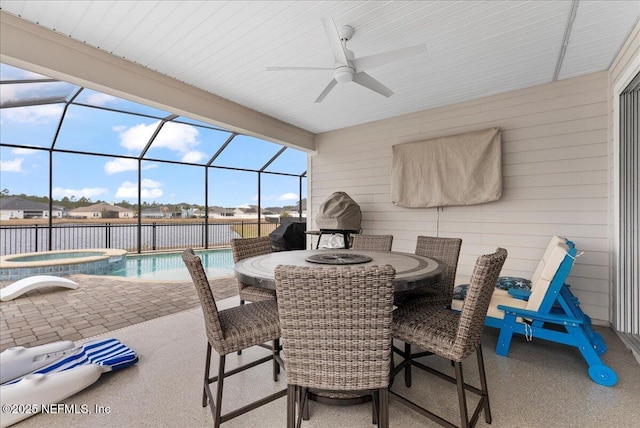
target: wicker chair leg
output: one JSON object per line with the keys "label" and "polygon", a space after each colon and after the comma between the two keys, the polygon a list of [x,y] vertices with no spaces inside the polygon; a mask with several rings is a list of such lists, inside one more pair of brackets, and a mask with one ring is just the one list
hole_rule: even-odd
{"label": "wicker chair leg", "polygon": [[222,397],[224,378],[225,375],[224,370],[225,365],[226,357],[225,355],[220,355],[219,372],[218,370],[217,387],[216,400],[215,404],[210,402],[212,413],[215,406],[214,421],[214,428],[219,428],[221,421],[221,415]]}
{"label": "wicker chair leg", "polygon": [[455,371],[457,388],[459,405],[460,410],[461,424],[461,428],[466,428],[470,427],[467,408],[464,380],[462,366],[462,362],[455,362]]}
{"label": "wicker chair leg", "polygon": [[377,390],[373,390],[375,391],[372,391],[372,422],[373,426],[378,424],[379,416],[379,394]]}
{"label": "wicker chair leg", "polygon": [[406,387],[411,387],[412,383],[411,378],[411,344],[407,343],[405,343],[405,358],[406,364],[404,370],[405,383]]}
{"label": "wicker chair leg", "polygon": [[211,347],[210,343],[207,343],[206,359],[205,366],[203,392],[202,407],[206,407],[208,400],[207,391],[209,387],[209,378],[211,358]]}
{"label": "wicker chair leg", "polygon": [[378,428],[389,428],[389,396],[387,388],[380,388],[377,395],[379,400],[378,409],[379,409],[377,417],[378,421]]}
{"label": "wicker chair leg", "polygon": [[490,409],[489,396],[486,378],[483,356],[482,349],[480,345],[476,351],[478,363],[479,376],[481,385],[482,398],[484,399],[484,407],[485,419],[486,423],[491,424],[492,418]]}
{"label": "wicker chair leg", "polygon": [[[245,304],[245,300],[241,299],[240,300],[240,305],[244,305]],[[242,354],[242,350],[238,350],[237,353],[237,355],[241,355]]]}
{"label": "wicker chair leg", "polygon": [[273,357],[273,380],[277,382],[280,371],[279,356],[279,352],[280,348],[279,339],[275,339],[273,342],[273,347],[272,351]]}
{"label": "wicker chair leg", "polygon": [[300,412],[302,420],[309,420],[310,416],[309,415],[309,411],[308,388],[306,388],[300,387],[300,403],[301,412]]}
{"label": "wicker chair leg", "polygon": [[287,428],[295,428],[296,405],[298,394],[297,387],[293,385],[288,385],[287,390]]}

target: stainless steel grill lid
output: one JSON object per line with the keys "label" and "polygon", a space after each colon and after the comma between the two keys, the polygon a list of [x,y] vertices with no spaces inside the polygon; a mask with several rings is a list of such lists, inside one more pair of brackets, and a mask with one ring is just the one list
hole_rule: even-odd
{"label": "stainless steel grill lid", "polygon": [[320,206],[316,221],[317,226],[321,229],[342,230],[360,231],[362,217],[361,210],[358,204],[344,192],[335,192],[326,199]]}

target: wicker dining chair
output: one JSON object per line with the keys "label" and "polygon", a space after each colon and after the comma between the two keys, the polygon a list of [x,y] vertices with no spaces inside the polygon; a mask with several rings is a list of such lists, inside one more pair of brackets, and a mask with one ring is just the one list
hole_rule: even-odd
{"label": "wicker dining chair", "polygon": [[407,291],[396,293],[394,303],[398,306],[413,300],[419,299],[422,301],[428,301],[434,304],[450,305],[453,295],[458,262],[462,241],[460,238],[449,238],[425,236],[418,236],[416,244],[415,254],[436,259],[442,263],[444,268],[442,278],[437,284],[431,285],[427,288]]}
{"label": "wicker dining chair", "polygon": [[[269,236],[237,239],[231,239],[231,246],[234,262],[235,263],[247,258],[272,253],[272,247],[271,240]],[[259,287],[244,283],[239,279],[237,279],[239,290],[240,304],[244,304],[245,301],[254,302],[265,300],[276,300],[275,291]]]}
{"label": "wicker dining chair", "polygon": [[356,234],[352,236],[352,242],[351,247],[353,250],[374,251],[391,251],[393,239],[393,235],[376,235]]}
{"label": "wicker dining chair", "polygon": [[[495,253],[479,256],[476,262],[471,280],[471,284],[461,312],[419,301],[401,306],[395,310],[392,325],[394,338],[415,345],[432,353],[452,361],[455,368],[455,378],[427,366],[414,360],[404,361],[392,370],[391,377],[395,376],[406,364],[410,364],[456,384],[458,396],[461,422],[464,427],[474,426],[483,409],[486,423],[491,423],[491,416],[488,391],[481,344],[484,322],[495,285],[507,256],[507,251],[499,247]],[[462,366],[462,361],[476,351],[480,383],[479,389],[464,382]],[[390,390],[391,396],[403,404],[436,422],[444,426],[455,426],[454,424]],[[467,406],[465,389],[478,394],[480,399],[470,418]]]}
{"label": "wicker dining chair", "polygon": [[384,428],[388,426],[388,387],[391,364],[391,323],[393,307],[393,282],[396,271],[390,266],[308,267],[285,266],[279,265],[275,270],[277,296],[288,385],[287,416],[287,427],[299,426],[303,417],[308,416],[308,397],[310,393],[320,392],[341,393],[347,391],[373,395],[373,422]]}
{"label": "wicker dining chair", "polygon": [[[426,288],[395,293],[394,302],[395,306],[401,306],[409,302],[420,302],[437,306],[445,306],[450,307],[454,288],[458,262],[462,240],[458,238],[449,238],[425,236],[418,236],[416,245],[415,254],[436,259],[442,263],[444,272],[439,282]],[[407,387],[411,387],[411,367],[410,360],[431,354],[427,352],[412,353],[410,343],[405,343],[404,351],[394,347],[395,352],[402,356],[408,362],[405,366],[405,383]]]}
{"label": "wicker dining chair", "polygon": [[[202,307],[208,341],[206,355],[202,404],[204,408],[209,403],[216,428],[222,423],[286,395],[286,389],[277,392],[226,414],[221,413],[223,387],[225,378],[266,362],[273,361],[273,380],[277,381],[281,361],[279,354],[280,325],[276,300],[266,300],[222,310],[218,310],[210,285],[200,259],[190,248],[183,251],[182,258],[190,274],[198,294]],[[254,346],[260,346],[269,341],[273,342],[270,355],[225,372],[226,355]],[[218,376],[209,377],[212,352],[212,347],[219,355]],[[217,388],[215,401],[209,384],[217,382]]]}

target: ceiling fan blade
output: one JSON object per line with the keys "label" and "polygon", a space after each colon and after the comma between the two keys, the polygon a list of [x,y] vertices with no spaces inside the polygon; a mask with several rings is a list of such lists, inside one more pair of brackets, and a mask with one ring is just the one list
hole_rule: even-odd
{"label": "ceiling fan blade", "polygon": [[426,45],[422,44],[414,46],[386,52],[362,57],[352,60],[353,65],[357,71],[364,71],[381,65],[426,53],[427,49]]}
{"label": "ceiling fan blade", "polygon": [[322,17],[322,22],[336,63],[339,63],[343,65],[348,65],[348,59],[343,45],[340,39],[340,36],[334,21],[331,17]]}
{"label": "ceiling fan blade", "polygon": [[268,71],[274,71],[293,70],[334,70],[334,68],[332,67],[301,67],[293,66],[291,67],[266,67],[267,72]]}
{"label": "ceiling fan blade", "polygon": [[336,79],[332,79],[315,101],[315,103],[319,103],[323,101],[330,91],[334,88],[337,83]]}
{"label": "ceiling fan blade", "polygon": [[366,73],[362,72],[359,72],[354,75],[353,80],[356,83],[378,93],[386,97],[390,97],[394,92],[375,79]]}

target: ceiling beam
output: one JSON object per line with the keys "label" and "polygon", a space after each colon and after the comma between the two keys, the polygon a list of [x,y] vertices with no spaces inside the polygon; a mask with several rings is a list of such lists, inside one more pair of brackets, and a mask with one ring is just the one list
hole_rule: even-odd
{"label": "ceiling beam", "polygon": [[561,70],[564,58],[566,51],[570,38],[571,32],[576,15],[578,6],[579,0],[572,0],[569,15],[565,29],[565,31],[561,48],[554,73],[552,81],[557,81]]}

